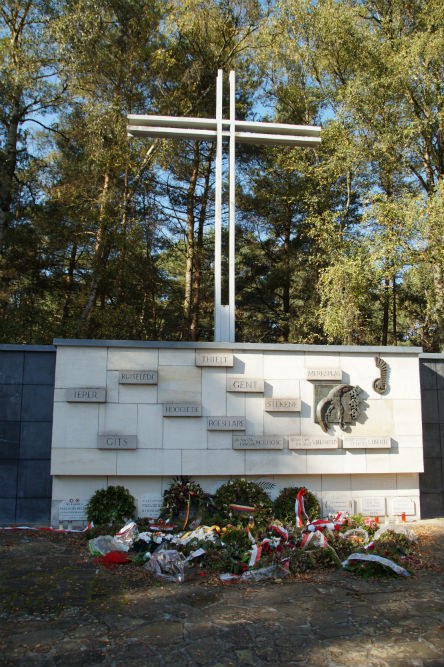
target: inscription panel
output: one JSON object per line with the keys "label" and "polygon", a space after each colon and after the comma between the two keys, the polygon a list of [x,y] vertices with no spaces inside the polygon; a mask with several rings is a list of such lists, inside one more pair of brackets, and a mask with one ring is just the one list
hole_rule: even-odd
{"label": "inscription panel", "polygon": [[264,407],[265,411],[270,412],[301,412],[301,398],[264,398]]}
{"label": "inscription panel", "polygon": [[288,435],[289,449],[338,449],[339,445],[339,441],[337,437],[323,436],[308,436]]}
{"label": "inscription panel", "polygon": [[342,369],[335,367],[319,367],[315,368],[306,368],[306,380],[323,380],[342,381]]}
{"label": "inscription panel", "polygon": [[367,448],[371,449],[376,448],[391,448],[391,438],[388,436],[343,436],[343,449],[358,448]]}
{"label": "inscription panel", "polygon": [[133,449],[137,449],[137,435],[98,435],[98,448],[101,449],[124,450]]}
{"label": "inscription panel", "polygon": [[87,520],[87,516],[86,507],[89,501],[76,498],[72,498],[70,499],[66,499],[59,504],[59,521],[82,521]]}
{"label": "inscription panel", "polygon": [[349,497],[345,496],[335,496],[331,495],[324,499],[323,504],[324,510],[324,514],[334,513],[339,512],[345,512],[352,513],[353,507],[353,501]]}
{"label": "inscription panel", "polygon": [[394,515],[401,515],[404,513],[407,515],[415,515],[415,502],[411,498],[403,497],[397,498],[392,498],[391,503],[391,513]]}
{"label": "inscription panel", "polygon": [[163,417],[201,417],[201,405],[196,404],[180,403],[163,403]]}
{"label": "inscription panel", "polygon": [[202,351],[196,351],[196,358],[195,360],[196,366],[209,367],[233,367],[234,363],[233,355],[231,352],[217,351],[210,351],[206,352]]}
{"label": "inscription panel", "polygon": [[232,445],[234,450],[252,450],[256,449],[273,450],[282,450],[284,445],[284,438],[277,436],[252,436],[248,435],[242,436],[234,436]]}
{"label": "inscription panel", "polygon": [[86,388],[82,387],[80,388],[71,388],[65,390],[65,400],[68,402],[84,402],[101,403],[106,402],[106,388]]}
{"label": "inscription panel", "polygon": [[252,392],[261,393],[264,391],[264,379],[260,378],[255,378],[239,377],[233,376],[235,377],[227,377],[227,392],[243,392],[254,393]]}
{"label": "inscription panel", "polygon": [[158,380],[158,375],[157,371],[153,370],[124,370],[119,372],[119,383],[122,384],[151,384],[149,385],[157,384]]}
{"label": "inscription panel", "polygon": [[207,429],[211,431],[246,430],[246,416],[215,416],[213,417],[207,417]]}
{"label": "inscription panel", "polygon": [[386,501],[384,497],[369,497],[361,499],[361,513],[365,515],[372,516],[385,516],[386,512]]}
{"label": "inscription panel", "polygon": [[162,496],[158,496],[150,494],[145,494],[140,496],[138,500],[138,514],[139,518],[144,518],[157,519],[160,514],[163,502]]}

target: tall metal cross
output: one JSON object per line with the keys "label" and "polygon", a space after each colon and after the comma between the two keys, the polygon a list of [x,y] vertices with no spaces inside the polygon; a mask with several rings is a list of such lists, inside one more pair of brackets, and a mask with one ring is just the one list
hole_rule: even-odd
{"label": "tall metal cross", "polygon": [[[215,317],[214,340],[221,342],[235,342],[235,142],[261,144],[276,144],[293,146],[316,147],[321,143],[320,127],[235,120],[235,72],[231,71],[229,76],[230,96],[230,113],[228,119],[222,118],[223,70],[218,70],[216,85],[216,115],[215,119],[148,115],[128,115],[127,135],[134,137],[179,138],[212,141],[216,140],[215,189]],[[222,275],[221,258],[222,200],[222,139],[229,139],[229,304],[223,306],[221,296]]]}

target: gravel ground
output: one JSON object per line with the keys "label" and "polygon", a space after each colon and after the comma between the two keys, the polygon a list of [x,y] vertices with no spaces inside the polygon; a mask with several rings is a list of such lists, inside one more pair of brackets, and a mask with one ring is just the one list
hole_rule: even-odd
{"label": "gravel ground", "polygon": [[444,520],[434,519],[410,524],[418,535],[418,555],[424,564],[414,577],[364,580],[344,571],[318,571],[313,574],[254,584],[221,584],[216,575],[204,577],[190,575],[183,584],[159,584],[141,567],[122,565],[114,572],[98,566],[89,554],[84,536],[30,531],[0,531],[0,665],[42,666],[187,665],[212,666],[283,665],[341,667],[444,667],[443,592]]}

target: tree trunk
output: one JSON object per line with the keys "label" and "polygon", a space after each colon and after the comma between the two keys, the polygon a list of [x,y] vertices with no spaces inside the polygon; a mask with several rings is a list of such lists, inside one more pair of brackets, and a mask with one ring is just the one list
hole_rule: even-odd
{"label": "tree trunk", "polygon": [[291,213],[289,210],[284,232],[284,264],[283,287],[283,304],[284,322],[282,328],[283,341],[288,343],[289,333],[290,299],[290,248],[291,226]]}
{"label": "tree trunk", "polygon": [[187,194],[187,222],[186,245],[185,291],[183,308],[184,320],[183,338],[187,339],[190,335],[191,312],[192,298],[192,286],[195,244],[194,243],[195,220],[194,211],[194,200],[200,162],[198,141],[194,141],[193,153],[192,172]]}
{"label": "tree trunk", "polygon": [[205,174],[204,186],[199,217],[197,240],[197,245],[195,253],[194,273],[193,280],[192,313],[192,317],[190,329],[190,337],[193,342],[199,339],[199,321],[201,301],[201,277],[203,253],[203,246],[204,226],[206,215],[210,186],[210,181],[211,171],[214,149],[214,144],[210,143]]}
{"label": "tree trunk", "polygon": [[388,343],[388,337],[389,315],[389,282],[386,277],[384,286],[383,305],[383,318],[382,337],[381,344],[386,347]]}
{"label": "tree trunk", "polygon": [[71,249],[70,258],[64,293],[64,302],[61,326],[63,335],[67,335],[66,328],[69,320],[72,300],[72,296],[74,284],[74,272],[76,264],[76,259],[78,247],[77,241],[74,241]]}
{"label": "tree trunk", "polygon": [[80,335],[88,330],[88,323],[97,298],[97,292],[103,272],[108,260],[111,249],[111,243],[105,223],[105,210],[109,187],[109,175],[107,172],[104,177],[104,182],[101,197],[98,227],[95,248],[95,255],[93,259],[93,265],[92,278],[87,301],[78,322],[76,330],[76,335]]}
{"label": "tree trunk", "polygon": [[397,296],[396,288],[397,288],[396,278],[396,274],[394,274],[392,282],[393,286],[393,294],[392,313],[393,335],[393,345],[397,347],[397,304],[396,300]]}
{"label": "tree trunk", "polygon": [[6,158],[0,172],[0,255],[3,251],[4,238],[10,219],[14,177],[17,161],[17,149],[18,127],[20,120],[20,98],[15,96],[13,102],[13,108],[10,117],[10,122],[8,128],[6,146]]}

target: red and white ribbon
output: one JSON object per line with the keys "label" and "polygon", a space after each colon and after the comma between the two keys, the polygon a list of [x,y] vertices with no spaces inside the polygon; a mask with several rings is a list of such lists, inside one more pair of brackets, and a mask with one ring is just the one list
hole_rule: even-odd
{"label": "red and white ribbon", "polygon": [[295,504],[296,526],[301,527],[304,525],[302,515],[306,515],[305,516],[308,522],[310,517],[306,514],[303,496],[307,493],[305,488],[301,488],[298,493],[296,497]]}
{"label": "red and white ribbon", "polygon": [[271,529],[278,533],[285,541],[286,543],[288,540],[288,532],[284,527],[273,524],[271,527]]}

